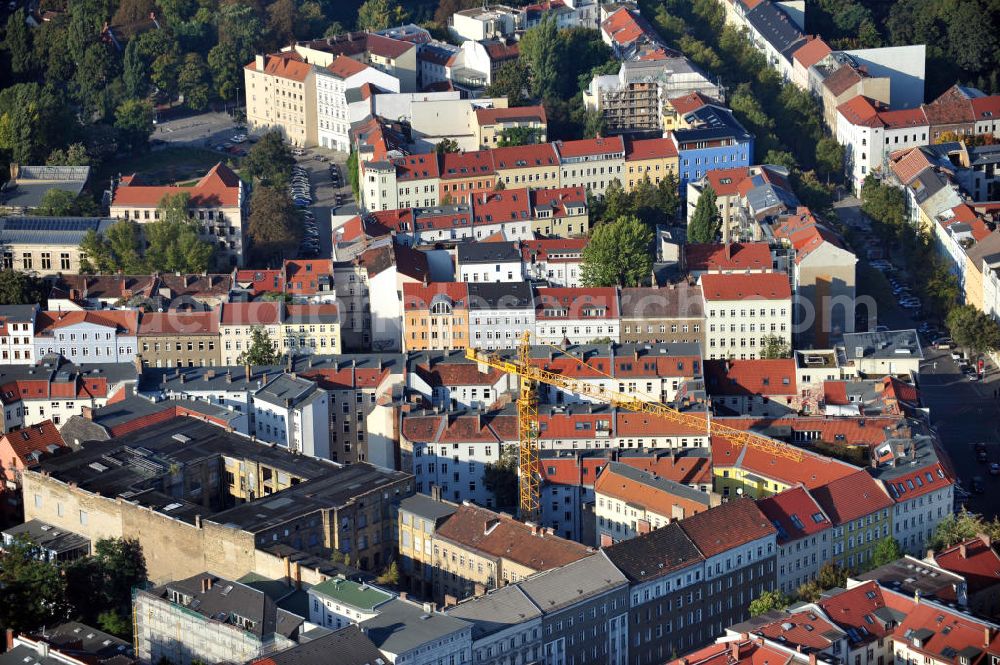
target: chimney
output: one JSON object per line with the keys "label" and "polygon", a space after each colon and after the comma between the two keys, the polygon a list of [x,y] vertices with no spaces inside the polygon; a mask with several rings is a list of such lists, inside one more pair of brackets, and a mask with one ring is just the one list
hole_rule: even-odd
{"label": "chimney", "polygon": [[400,591],[398,594],[398,598],[403,601],[406,601],[408,598],[408,592],[404,591]]}
{"label": "chimney", "polygon": [[257,71],[263,71],[265,67],[265,60],[263,55],[255,55],[255,67]]}
{"label": "chimney", "polygon": [[988,626],[984,626],[984,647],[988,648],[992,640],[992,630]]}
{"label": "chimney", "polygon": [[201,592],[205,593],[213,587],[213,578],[209,576],[201,578]]}
{"label": "chimney", "polygon": [[967,558],[967,544],[963,541],[959,546],[960,558],[965,559]]}
{"label": "chimney", "polygon": [[81,416],[85,419],[89,421],[93,421],[93,411],[92,407],[88,406],[81,406]]}
{"label": "chimney", "polygon": [[815,652],[809,654],[809,661],[810,665],[816,665],[817,661],[817,656]]}
{"label": "chimney", "polygon": [[435,484],[431,486],[431,498],[435,501],[442,501],[441,492],[441,487]]}
{"label": "chimney", "polygon": [[244,365],[245,373],[245,380],[249,382],[251,378],[251,365],[248,363]]}
{"label": "chimney", "polygon": [[227,384],[231,384],[233,380],[233,376],[231,371],[228,371],[226,375],[226,382]]}
{"label": "chimney", "polygon": [[179,371],[178,371],[177,375],[178,374],[179,381],[182,385],[185,381],[185,375]]}
{"label": "chimney", "polygon": [[992,543],[991,536],[986,533],[980,533],[978,536],[981,541],[982,541],[987,548],[992,547]]}
{"label": "chimney", "polygon": [[737,662],[740,660],[740,640],[735,640],[730,643],[730,654],[732,659]]}
{"label": "chimney", "polygon": [[213,369],[209,369],[205,372],[204,376],[204,380],[207,381],[212,380],[215,376],[215,370]]}
{"label": "chimney", "polygon": [[[14,630],[9,628],[6,631],[6,651],[10,651],[13,647],[14,637]],[[12,170],[17,165],[11,164]]]}
{"label": "chimney", "polygon": [[143,372],[143,361],[140,355],[135,356],[133,361],[136,373],[140,378]]}

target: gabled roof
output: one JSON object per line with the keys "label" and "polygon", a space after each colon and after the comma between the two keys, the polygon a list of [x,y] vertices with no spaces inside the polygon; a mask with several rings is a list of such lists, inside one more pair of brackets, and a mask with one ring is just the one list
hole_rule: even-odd
{"label": "gabled roof", "polygon": [[793,53],[793,59],[807,69],[820,61],[832,52],[831,48],[819,37],[811,39]]}
{"label": "gabled roof", "polygon": [[736,168],[714,169],[706,172],[704,178],[718,196],[730,196],[736,194],[741,184],[750,177],[750,169],[747,167],[734,167]]}
{"label": "gabled roof", "polygon": [[716,104],[715,100],[712,99],[700,92],[695,91],[682,96],[669,99],[668,102],[673,109],[682,116],[687,114],[709,104]]}
{"label": "gabled roof", "polygon": [[859,470],[849,475],[832,481],[822,486],[810,490],[814,498],[835,525],[842,525],[854,520],[892,507],[893,501],[883,487],[866,470]]}
{"label": "gabled roof", "polygon": [[895,624],[902,615],[897,613],[901,609],[907,611],[914,606],[913,601],[883,590],[876,582],[868,581],[845,591],[826,596],[817,603],[832,621],[840,628],[846,632],[852,645],[862,644],[885,638],[894,632]]}
{"label": "gabled roof", "polygon": [[664,137],[665,138],[631,139],[626,143],[626,152],[625,157],[626,161],[635,161],[653,159],[669,159],[678,155],[676,147],[671,139]]}
{"label": "gabled roof", "polygon": [[518,146],[493,148],[492,153],[494,165],[497,170],[506,170],[518,168],[533,168],[559,165],[559,158],[552,143],[533,144]]}
{"label": "gabled roof", "polygon": [[862,95],[858,95],[843,103],[837,107],[837,111],[849,122],[854,125],[870,127],[878,127],[882,124],[878,116],[877,102]]}
{"label": "gabled roof", "polygon": [[910,184],[923,170],[932,167],[931,161],[922,149],[918,147],[915,147],[892,155],[890,162],[890,167],[897,178],[904,186]]}
{"label": "gabled roof", "polygon": [[769,246],[766,242],[749,243],[713,244],[688,244],[684,246],[686,267],[690,272],[751,271],[770,271],[772,267],[772,259]]}
{"label": "gabled roof", "polygon": [[454,153],[446,153],[441,156],[440,174],[441,180],[471,178],[495,175],[494,150],[479,150]]}
{"label": "gabled roof", "polygon": [[625,149],[623,140],[621,136],[613,136],[609,137],[598,137],[590,139],[585,139],[565,141],[557,141],[555,145],[561,158],[569,158],[615,154],[624,155]]}
{"label": "gabled roof", "polygon": [[543,287],[537,290],[536,309],[536,317],[543,320],[574,319],[589,317],[599,318],[603,320],[616,320],[619,315],[617,289],[596,287],[585,288],[561,287],[563,288]]}
{"label": "gabled roof", "polygon": [[468,285],[463,282],[435,282],[430,284],[408,283],[403,285],[404,310],[419,310],[428,309],[435,300],[444,299],[456,309],[465,309],[468,305]]}
{"label": "gabled roof", "polygon": [[[278,77],[304,82],[313,67],[305,62],[299,54],[293,51],[288,51],[264,56],[264,65],[263,72]],[[255,61],[246,65],[246,69],[257,71],[257,63]]]}
{"label": "gabled roof", "polygon": [[[70,451],[70,447],[64,442],[58,430],[51,420],[45,420],[34,425],[12,430],[0,435],[0,452],[11,454],[20,462],[21,466],[28,467],[44,458],[52,455]],[[10,466],[10,459],[5,458],[5,464],[0,465],[0,478],[4,477],[4,468]]]}
{"label": "gabled roof", "polygon": [[725,360],[704,360],[705,384],[709,395],[744,396],[761,395],[765,396],[788,395],[797,395],[796,374],[796,363],[794,359]]}
{"label": "gabled roof", "polygon": [[166,195],[186,194],[190,197],[189,206],[209,208],[216,207],[234,207],[240,205],[241,184],[238,176],[227,166],[220,162],[211,169],[192,187],[164,186],[148,186],[133,184],[121,184],[114,190],[112,206],[121,206],[158,207]]}
{"label": "gabled roof", "polygon": [[[778,480],[789,485],[801,484],[810,489],[822,486],[835,480],[854,474],[858,468],[835,459],[801,450],[801,458],[797,460],[781,457],[773,453],[743,445],[734,445],[724,437],[713,435],[711,448],[714,468],[739,468],[754,474]],[[738,424],[727,418],[726,424],[732,426]]]}
{"label": "gabled roof", "polygon": [[346,79],[367,69],[368,66],[358,61],[343,55],[338,55],[326,69],[337,78]]}
{"label": "gabled roof", "polygon": [[547,122],[544,106],[540,105],[505,108],[477,108],[475,112],[478,124],[482,126],[508,122],[516,122],[535,121],[543,124]]}
{"label": "gabled roof", "polygon": [[277,325],[281,322],[283,306],[282,302],[272,302],[260,301],[245,303],[224,303],[222,306],[221,325],[255,326],[262,325]]}
{"label": "gabled roof", "polygon": [[961,542],[934,555],[933,562],[940,567],[960,575],[966,579],[970,595],[1000,585],[1000,556],[992,545],[991,539],[984,534],[975,538]]}
{"label": "gabled roof", "polygon": [[708,273],[701,276],[700,281],[706,301],[728,301],[783,300],[791,298],[791,291],[788,277],[782,273],[773,272],[754,274],[720,274]]}
{"label": "gabled roof", "polygon": [[62,312],[40,311],[36,317],[35,336],[52,336],[55,330],[69,326],[83,324],[95,325],[115,329],[119,335],[135,336],[138,328],[138,312],[121,310],[116,311],[106,310],[102,311],[74,311]]}
{"label": "gabled roof", "polygon": [[138,336],[175,335],[193,335],[218,334],[219,314],[218,309],[206,312],[170,311],[166,312],[148,312],[143,314],[138,331]]}
{"label": "gabled roof", "polygon": [[814,498],[803,487],[799,486],[757,501],[758,507],[777,529],[777,541],[779,545],[818,533],[831,527],[830,521]]}
{"label": "gabled roof", "polygon": [[678,522],[684,532],[705,558],[708,558],[753,541],[777,533],[775,528],[750,498],[739,498],[694,515]]}
{"label": "gabled roof", "polygon": [[704,562],[704,557],[677,521],[663,527],[618,543],[604,549],[604,553],[631,582],[640,582],[671,574],[686,567]]}
{"label": "gabled roof", "polygon": [[710,504],[710,495],[672,480],[658,477],[654,474],[619,462],[611,461],[602,470],[594,486],[595,493],[614,498],[657,514],[671,520],[675,509],[679,507],[687,516],[707,509]]}

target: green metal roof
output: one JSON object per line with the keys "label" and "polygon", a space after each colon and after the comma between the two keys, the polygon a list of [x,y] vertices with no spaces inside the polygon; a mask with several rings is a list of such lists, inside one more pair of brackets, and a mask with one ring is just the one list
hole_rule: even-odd
{"label": "green metal roof", "polygon": [[388,593],[364,584],[341,578],[333,578],[310,588],[310,592],[321,594],[345,605],[364,610],[372,610],[377,606],[391,599],[392,595]]}

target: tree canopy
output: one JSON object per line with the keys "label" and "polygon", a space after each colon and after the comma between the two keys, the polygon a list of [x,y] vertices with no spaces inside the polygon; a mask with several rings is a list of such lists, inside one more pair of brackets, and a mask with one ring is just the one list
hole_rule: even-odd
{"label": "tree canopy", "polygon": [[592,231],[590,239],[583,252],[581,267],[583,283],[588,286],[608,287],[613,286],[638,286],[650,278],[652,267],[652,254],[653,232],[634,215],[620,216],[615,221],[598,225]]}
{"label": "tree canopy", "polygon": [[940,551],[964,541],[972,539],[981,534],[989,535],[995,542],[1000,536],[1000,519],[995,518],[991,521],[985,520],[981,515],[963,510],[957,514],[949,513],[938,523],[933,534],[927,543],[927,547],[936,551]]}
{"label": "tree canopy", "polygon": [[241,165],[241,175],[257,183],[276,186],[283,186],[290,179],[291,167],[296,163],[291,151],[279,131],[271,131],[264,134],[260,139],[248,152]]}
{"label": "tree canopy", "polygon": [[946,324],[955,342],[975,355],[991,352],[1000,349],[1000,325],[989,315],[971,305],[962,305],[953,308],[947,315]]}
{"label": "tree canopy", "polygon": [[886,536],[877,542],[874,548],[870,565],[874,568],[890,563],[902,557],[904,553],[899,543],[892,536]]}
{"label": "tree canopy", "polygon": [[47,293],[45,282],[40,278],[12,269],[0,270],[0,302],[7,304],[27,304],[40,303],[44,306]]}
{"label": "tree canopy", "polygon": [[267,331],[263,327],[257,326],[252,329],[250,345],[239,357],[238,362],[243,365],[258,366],[268,366],[280,364],[281,355]]}
{"label": "tree canopy", "polygon": [[286,191],[277,187],[262,185],[255,189],[251,199],[248,235],[253,244],[254,255],[260,260],[268,260],[281,257],[287,252],[295,249],[300,242],[303,232],[303,224],[298,212]]}
{"label": "tree canopy", "polygon": [[751,601],[748,608],[751,616],[755,617],[773,610],[781,610],[786,608],[790,605],[792,600],[779,591],[765,591],[759,596]]}
{"label": "tree canopy", "polygon": [[689,243],[712,243],[716,242],[721,226],[722,220],[717,205],[717,197],[714,189],[707,185],[700,195],[691,219],[688,224],[687,238]]}

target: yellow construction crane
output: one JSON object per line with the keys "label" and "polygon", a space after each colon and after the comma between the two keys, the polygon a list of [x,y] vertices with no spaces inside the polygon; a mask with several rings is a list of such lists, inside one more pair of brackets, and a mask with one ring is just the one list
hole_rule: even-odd
{"label": "yellow construction crane", "polygon": [[[466,357],[478,363],[518,376],[520,380],[520,392],[517,403],[519,422],[519,484],[520,514],[522,519],[537,519],[539,515],[539,494],[540,474],[538,430],[537,385],[542,383],[575,393],[615,407],[648,414],[695,428],[706,428],[708,435],[716,435],[738,449],[746,446],[797,462],[803,458],[802,451],[785,443],[747,431],[720,424],[692,413],[686,413],[652,399],[645,395],[613,391],[586,381],[569,378],[561,374],[543,369],[531,363],[530,333],[524,332],[521,338],[516,360],[473,348],[466,348]],[[600,371],[557,346],[548,345],[590,369],[597,375],[612,379],[611,375]]]}

